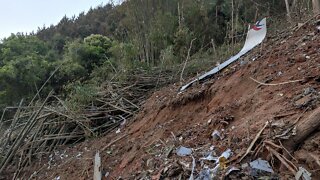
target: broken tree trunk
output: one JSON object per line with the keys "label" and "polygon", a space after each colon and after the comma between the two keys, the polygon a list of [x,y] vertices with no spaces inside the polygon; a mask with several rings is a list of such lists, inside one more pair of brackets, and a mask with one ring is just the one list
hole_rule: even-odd
{"label": "broken tree trunk", "polygon": [[315,131],[320,127],[320,107],[319,107],[313,111],[307,118],[305,121],[301,121],[301,122],[297,124],[296,132],[296,136],[291,137],[291,138],[284,142],[285,146],[287,147],[289,151],[293,151],[303,142]]}

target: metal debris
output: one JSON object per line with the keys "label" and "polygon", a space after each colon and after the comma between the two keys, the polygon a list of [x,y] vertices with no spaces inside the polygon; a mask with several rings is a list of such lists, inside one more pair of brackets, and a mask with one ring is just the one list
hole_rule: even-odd
{"label": "metal debris", "polygon": [[311,173],[307,171],[307,170],[302,167],[299,167],[299,171],[296,173],[295,178],[296,180],[300,180],[301,178],[302,176],[304,180],[311,180]]}
{"label": "metal debris", "polygon": [[192,149],[191,148],[187,148],[182,146],[176,150],[177,155],[180,156],[185,156],[193,154],[192,153]]}
{"label": "metal debris", "polygon": [[[205,180],[208,180],[204,177],[208,177],[209,174],[210,176],[209,180],[210,179],[211,179],[217,175],[219,170],[222,169],[226,169],[227,167],[227,160],[231,155],[231,149],[227,149],[226,151],[221,154],[221,156],[217,157],[213,157],[211,154],[211,152],[207,157],[203,158],[200,158],[200,160],[202,160],[215,161],[216,165],[211,171],[209,168],[209,171],[206,170],[201,173],[206,173],[201,178]],[[199,177],[197,179],[201,180],[199,178]]]}
{"label": "metal debris", "polygon": [[233,172],[236,171],[240,171],[240,169],[235,167],[231,167],[226,173],[226,175],[228,175]]}
{"label": "metal debris", "polygon": [[227,149],[226,151],[222,153],[218,160],[218,166],[222,169],[226,169],[227,167],[227,160],[231,155],[231,149]]}
{"label": "metal debris", "polygon": [[119,134],[121,131],[119,127],[118,130],[117,129],[116,134]]}
{"label": "metal debris", "polygon": [[218,157],[216,157],[212,156],[211,152],[207,157],[201,158],[199,159],[202,160],[214,161],[217,162],[218,161]]}
{"label": "metal debris", "polygon": [[196,179],[197,180],[212,180],[214,176],[213,175],[210,169],[206,168],[208,169],[204,169],[201,171]]}
{"label": "metal debris", "polygon": [[108,172],[105,173],[105,178],[109,178],[107,177],[111,174]]}
{"label": "metal debris", "polygon": [[78,154],[76,156],[77,160],[78,159],[82,156],[83,152],[78,152]]}
{"label": "metal debris", "polygon": [[227,149],[226,151],[222,153],[220,157],[223,157],[227,159],[230,157],[232,152],[231,153],[231,149]]}
{"label": "metal debris", "polygon": [[227,159],[231,156],[231,149],[227,149],[226,151],[221,154],[221,156],[217,157],[212,156],[212,153],[210,153],[207,157],[201,158],[199,159],[202,160],[215,161],[215,163],[221,163],[219,162]]}
{"label": "metal debris", "polygon": [[211,136],[214,140],[218,140],[221,139],[221,136],[219,131],[215,130],[214,131],[211,135]]}
{"label": "metal debris", "polygon": [[250,162],[250,166],[254,169],[260,170],[271,173],[275,173],[274,172],[269,163],[268,162],[268,161],[263,160],[259,158],[260,159],[258,159],[254,161]]}

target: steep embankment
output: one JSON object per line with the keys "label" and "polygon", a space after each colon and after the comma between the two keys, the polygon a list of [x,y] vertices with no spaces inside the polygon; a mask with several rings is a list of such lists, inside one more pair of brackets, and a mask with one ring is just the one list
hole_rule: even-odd
{"label": "steep embankment", "polygon": [[[123,179],[146,178],[158,179],[165,176],[169,179],[180,178],[184,179],[189,178],[192,168],[192,157],[178,157],[174,151],[180,146],[189,147],[193,149],[192,155],[195,159],[195,165],[194,176],[197,177],[204,168],[215,168],[214,162],[199,160],[209,152],[218,156],[227,149],[231,148],[232,154],[227,164],[227,169],[217,173],[218,177],[225,176],[225,171],[234,166],[239,168],[246,162],[261,158],[269,161],[276,175],[285,178],[291,178],[299,166],[306,168],[315,177],[319,176],[320,140],[319,130],[314,131],[302,142],[293,146],[290,138],[299,136],[299,125],[307,121],[310,115],[320,107],[320,34],[313,23],[287,32],[281,33],[274,37],[269,37],[268,41],[245,57],[205,83],[195,85],[183,93],[177,93],[179,86],[173,85],[156,92],[146,102],[140,113],[136,116],[135,120],[123,127],[120,133],[113,133],[99,139],[85,142],[72,148],[57,152],[52,156],[49,169],[48,165],[49,159],[44,159],[39,164],[38,177],[69,179],[84,179],[91,178],[93,173],[93,156],[99,150],[102,157],[103,175],[108,174],[109,179],[118,179],[121,175]],[[228,178],[253,177],[252,173],[242,166],[242,170],[233,173]],[[287,164],[295,171],[287,169],[277,156],[288,158]],[[255,142],[251,150],[249,154],[239,162],[253,140]],[[214,139],[210,136],[215,130],[219,131],[221,139]],[[255,141],[254,140],[259,131],[265,126],[266,122],[270,122]],[[292,157],[288,154],[282,144],[291,151]],[[284,136],[289,136],[289,140],[285,140]],[[256,80],[264,83],[259,84]]]}

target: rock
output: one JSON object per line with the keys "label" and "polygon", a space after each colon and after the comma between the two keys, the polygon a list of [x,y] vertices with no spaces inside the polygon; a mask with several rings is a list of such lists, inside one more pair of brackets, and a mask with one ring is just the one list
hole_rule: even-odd
{"label": "rock", "polygon": [[316,93],[316,90],[312,87],[308,87],[307,89],[306,87],[303,91],[303,95],[305,96],[308,95],[312,93]]}
{"label": "rock", "polygon": [[294,57],[295,62],[301,62],[299,63],[304,62],[306,61],[306,56],[304,54],[300,54]]}
{"label": "rock", "polygon": [[300,99],[295,102],[295,106],[297,106],[299,108],[305,107],[309,104],[311,104],[309,103],[313,100],[312,96],[308,95],[306,96],[304,96],[304,97]]}

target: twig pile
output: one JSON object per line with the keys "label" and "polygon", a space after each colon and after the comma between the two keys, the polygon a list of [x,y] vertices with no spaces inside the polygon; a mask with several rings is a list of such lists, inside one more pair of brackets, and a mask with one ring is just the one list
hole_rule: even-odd
{"label": "twig pile", "polygon": [[[147,97],[150,91],[169,83],[174,79],[160,69],[157,69],[153,74],[142,71],[136,71],[123,82],[109,82],[101,86],[100,91],[90,104],[80,108],[76,111],[70,107],[68,103],[62,100],[51,92],[44,100],[33,101],[37,98],[33,98],[31,103],[27,106],[22,106],[22,101],[18,107],[7,107],[4,111],[0,123],[0,128],[5,130],[0,140],[0,174],[8,168],[15,170],[14,178],[19,177],[24,168],[32,165],[32,161],[35,157],[40,158],[43,154],[48,154],[61,146],[68,144],[73,144],[83,140],[88,137],[105,134],[113,130],[123,124],[133,116],[139,109]],[[14,114],[11,118],[7,118],[10,114]],[[38,92],[35,96],[40,96]]]}

